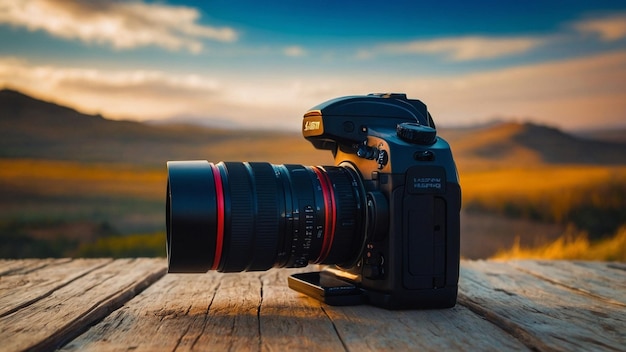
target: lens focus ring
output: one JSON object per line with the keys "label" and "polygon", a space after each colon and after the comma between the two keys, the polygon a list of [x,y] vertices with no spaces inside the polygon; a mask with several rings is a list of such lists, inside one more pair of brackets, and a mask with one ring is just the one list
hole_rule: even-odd
{"label": "lens focus ring", "polygon": [[273,266],[276,258],[277,244],[282,234],[277,231],[280,213],[278,206],[280,199],[278,193],[277,178],[274,169],[270,163],[249,163],[249,169],[252,173],[255,182],[256,206],[256,221],[254,241],[254,249],[250,264],[246,270],[267,270]]}

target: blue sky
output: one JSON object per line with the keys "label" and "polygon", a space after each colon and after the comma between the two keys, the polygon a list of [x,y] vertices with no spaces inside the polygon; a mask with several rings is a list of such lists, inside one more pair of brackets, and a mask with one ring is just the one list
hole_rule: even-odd
{"label": "blue sky", "polygon": [[338,96],[390,91],[402,92],[426,102],[439,125],[472,125],[499,118],[542,123],[567,129],[626,126],[626,2],[622,1],[311,1],[139,1],[0,0],[0,85],[112,118],[150,120],[177,117],[202,119],[209,123],[247,128],[275,128],[299,130],[301,115],[313,105]]}

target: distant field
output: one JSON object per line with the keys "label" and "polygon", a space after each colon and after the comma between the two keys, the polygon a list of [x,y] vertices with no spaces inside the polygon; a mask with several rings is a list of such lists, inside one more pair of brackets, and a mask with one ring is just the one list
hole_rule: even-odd
{"label": "distant field", "polygon": [[138,167],[133,165],[21,159],[0,159],[0,249],[0,256],[11,257],[53,256],[75,256],[79,246],[94,242],[103,237],[114,236],[125,236],[135,233],[149,233],[164,230],[164,206],[166,175],[165,168]]}
{"label": "distant field", "polygon": [[538,198],[547,193],[552,193],[556,192],[563,196],[563,189],[577,189],[581,187],[601,187],[605,184],[612,182],[626,182],[626,166],[600,166],[578,165],[536,165],[528,166],[520,164],[508,166],[504,168],[493,168],[489,170],[475,171],[468,171],[460,170],[464,197],[470,200],[505,197],[523,197]]}
{"label": "distant field", "polygon": [[[490,213],[492,217],[527,219],[537,224],[539,236],[526,225],[511,226],[510,222],[507,229],[501,232],[510,234],[506,243],[502,243],[492,256],[498,259],[516,259],[529,258],[552,259],[613,260],[626,261],[626,166],[609,167],[601,166],[543,166],[525,167],[521,165],[513,168],[461,173],[461,179],[464,196],[464,206],[467,212]],[[561,228],[559,236],[555,236],[555,225]],[[486,237],[481,232],[476,237]],[[490,244],[483,238],[482,243]]]}
{"label": "distant field", "polygon": [[92,163],[28,159],[0,159],[0,178],[3,191],[18,192],[26,196],[30,194],[39,196],[54,197],[96,197],[100,196],[109,197],[122,196],[150,200],[162,199],[166,180],[165,164],[160,168],[148,168],[144,166],[136,166],[128,164]]}
{"label": "distant field", "polygon": [[[93,163],[23,159],[0,159],[0,237],[5,256],[18,250],[11,246],[27,246],[49,250],[48,255],[108,256],[152,253],[163,256],[166,168],[125,164]],[[625,223],[624,216],[626,193],[626,167],[576,166],[544,166],[504,168],[485,171],[460,171],[465,213],[462,225],[462,241],[466,256],[473,258],[485,257],[513,246],[516,236],[522,236],[522,245],[544,245],[558,238],[576,211],[585,210],[596,220],[608,215],[619,224]]]}
{"label": "distant field", "polygon": [[166,174],[165,167],[159,168],[142,167],[120,164],[94,164],[75,162],[19,159],[0,159],[0,192],[4,195],[0,201],[0,222],[46,223],[50,226],[57,223],[66,228],[68,222],[89,222],[110,225],[120,232],[154,230],[163,223],[162,219],[155,219],[155,209],[162,209],[165,196]]}
{"label": "distant field", "polygon": [[504,169],[498,169],[486,171],[461,172],[464,208],[468,211],[488,212],[505,216],[549,223],[574,224],[580,229],[588,232],[591,237],[600,237],[613,234],[618,228],[626,222],[626,166],[536,166],[526,167],[519,165]]}

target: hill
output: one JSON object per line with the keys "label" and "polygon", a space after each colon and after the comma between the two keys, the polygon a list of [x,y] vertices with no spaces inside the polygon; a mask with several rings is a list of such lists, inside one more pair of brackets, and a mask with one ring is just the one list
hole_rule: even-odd
{"label": "hill", "polygon": [[[211,161],[228,160],[240,160],[245,157],[249,160],[265,160],[278,163],[294,162],[328,163],[332,161],[328,153],[316,151],[298,133],[244,131],[217,129],[187,125],[170,125],[156,126],[134,121],[121,121],[105,119],[101,116],[84,114],[73,109],[33,98],[16,91],[5,89],[0,92],[0,158],[31,158],[42,159],[163,165],[168,160],[206,159]],[[289,146],[290,153],[285,155],[283,146]]]}
{"label": "hill", "polygon": [[438,133],[451,144],[455,157],[461,168],[472,169],[499,166],[526,166],[544,164],[624,165],[626,164],[626,143],[603,141],[571,135],[552,127],[528,123],[503,122],[498,124],[483,127],[459,129],[443,129]]}
{"label": "hill", "polygon": [[621,143],[626,143],[626,127],[624,128],[614,128],[610,129],[606,128],[588,131],[579,131],[575,133],[577,135],[583,138],[588,139],[600,140]]}
{"label": "hill", "polygon": [[[0,90],[0,157],[14,157],[99,162],[116,162],[160,165],[167,160],[193,159],[224,160],[265,160],[276,163],[327,164],[332,162],[329,153],[316,150],[297,133],[258,131],[242,131],[186,125],[154,125],[131,121],[110,120],[98,115],[84,114],[73,109],[33,98],[12,90]],[[599,164],[620,165],[626,164],[626,143],[594,140],[568,134],[555,128],[527,123],[510,123],[504,122],[475,128],[440,129],[440,135],[450,142],[455,156],[461,168],[491,167],[495,165],[528,164]]]}

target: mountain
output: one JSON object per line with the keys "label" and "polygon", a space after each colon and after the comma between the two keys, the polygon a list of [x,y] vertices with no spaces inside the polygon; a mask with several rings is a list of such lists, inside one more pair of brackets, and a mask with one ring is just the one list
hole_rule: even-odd
{"label": "mountain", "polygon": [[462,164],[468,167],[475,165],[481,167],[491,164],[513,165],[520,166],[538,164],[581,164],[604,165],[626,165],[626,143],[595,140],[565,133],[557,128],[529,123],[504,122],[499,124],[476,128],[442,129],[438,133],[451,144],[455,158]]}
{"label": "mountain", "polygon": [[[110,120],[101,116],[84,114],[73,109],[33,98],[16,91],[4,89],[0,93],[0,157],[11,158],[40,158],[97,162],[120,162],[162,165],[166,160],[196,159],[219,160],[262,160],[277,163],[328,164],[333,162],[330,153],[316,150],[297,133],[261,131],[245,131],[178,124],[172,125],[158,125],[129,121]],[[597,164],[626,165],[626,143],[601,141],[572,135],[552,127],[528,123],[500,122],[483,126],[470,128],[441,128],[438,133],[451,144],[455,158],[461,168],[488,167],[495,165],[571,164]]]}
{"label": "mountain", "polygon": [[[327,163],[331,161],[328,153],[317,151],[297,133],[262,131],[245,131],[204,127],[182,124],[154,125],[133,121],[120,121],[107,119],[101,116],[84,114],[73,109],[37,99],[13,90],[0,90],[0,157],[19,158],[36,158],[98,162],[118,162],[162,165],[168,160],[206,159],[215,161],[224,160],[266,160],[272,162],[297,162],[301,160]],[[289,146],[291,153],[284,158],[284,146]]]}
{"label": "mountain", "polygon": [[620,143],[626,143],[626,126],[621,128],[599,129],[588,131],[576,131],[575,135],[579,136],[585,139],[589,139],[606,141]]}

